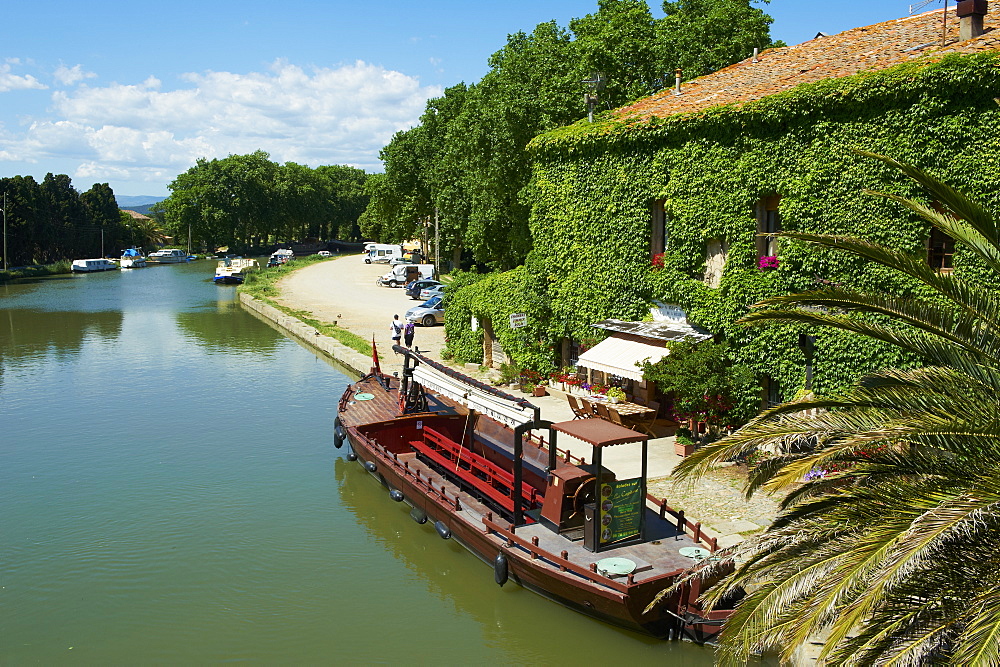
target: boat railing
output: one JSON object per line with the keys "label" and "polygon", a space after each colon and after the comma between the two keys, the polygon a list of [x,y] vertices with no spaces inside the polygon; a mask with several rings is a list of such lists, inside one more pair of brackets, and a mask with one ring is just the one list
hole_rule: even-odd
{"label": "boat railing", "polygon": [[[563,572],[570,572],[588,581],[611,589],[619,593],[628,594],[630,587],[634,585],[634,573],[628,574],[625,583],[617,581],[600,573],[596,562],[592,562],[586,567],[576,564],[569,559],[568,551],[564,550],[558,556],[539,547],[539,540],[538,536],[532,536],[530,540],[526,540],[511,532],[509,528],[493,521],[492,512],[483,517],[484,530],[488,533],[494,533],[504,539],[508,548],[515,545],[527,552],[532,560],[541,559],[558,568]],[[663,574],[657,579],[677,576],[683,569],[679,569],[675,571]]]}
{"label": "boat railing", "polygon": [[[557,455],[568,463],[575,465],[586,465],[586,459],[572,454],[568,449],[563,449],[556,446]],[[543,436],[530,432],[527,437],[527,442],[544,452],[548,452],[548,446],[547,441]]]}
{"label": "boat railing", "polygon": [[675,510],[668,505],[666,499],[659,499],[647,493],[645,498],[658,507],[658,511],[660,518],[666,520],[668,514],[673,517],[678,532],[686,534],[690,530],[692,540],[698,543],[705,544],[709,549],[713,553],[718,550],[718,538],[710,537],[704,533],[700,522],[693,523],[685,517],[685,512],[682,510]]}

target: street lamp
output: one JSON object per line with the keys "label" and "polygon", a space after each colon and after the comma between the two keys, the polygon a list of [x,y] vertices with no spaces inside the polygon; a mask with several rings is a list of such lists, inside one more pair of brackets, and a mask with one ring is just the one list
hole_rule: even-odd
{"label": "street lamp", "polygon": [[604,90],[606,85],[606,80],[602,72],[593,72],[590,77],[582,82],[587,86],[587,90],[584,94],[584,100],[588,109],[588,119],[592,124],[594,109],[599,101],[598,93]]}

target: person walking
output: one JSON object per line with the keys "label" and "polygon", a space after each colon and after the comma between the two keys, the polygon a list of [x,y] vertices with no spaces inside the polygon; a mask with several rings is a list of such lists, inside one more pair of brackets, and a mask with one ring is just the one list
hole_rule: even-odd
{"label": "person walking", "polygon": [[402,336],[403,324],[399,320],[398,314],[395,314],[390,325],[391,337],[394,345],[398,345]]}
{"label": "person walking", "polygon": [[415,324],[412,322],[406,322],[404,329],[404,344],[408,349],[412,347],[413,340],[415,331]]}

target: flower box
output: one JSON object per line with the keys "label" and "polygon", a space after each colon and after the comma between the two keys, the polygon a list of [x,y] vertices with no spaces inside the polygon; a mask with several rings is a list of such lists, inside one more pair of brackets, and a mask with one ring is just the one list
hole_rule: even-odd
{"label": "flower box", "polygon": [[676,455],[684,457],[691,455],[695,450],[696,445],[692,444],[688,444],[680,443],[675,441],[674,446],[674,451]]}

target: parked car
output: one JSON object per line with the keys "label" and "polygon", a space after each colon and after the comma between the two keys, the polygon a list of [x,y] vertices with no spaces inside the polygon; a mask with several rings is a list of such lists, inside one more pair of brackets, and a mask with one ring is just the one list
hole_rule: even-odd
{"label": "parked car", "polygon": [[438,285],[429,287],[421,290],[419,299],[426,300],[436,296],[442,296],[446,285],[440,284]]}
{"label": "parked car", "polygon": [[442,304],[442,297],[439,295],[430,299],[424,303],[408,310],[405,315],[405,320],[408,322],[418,323],[424,326],[433,326],[436,324],[444,322],[444,308]]}
{"label": "parked car", "polygon": [[443,284],[441,282],[433,279],[417,279],[419,280],[412,281],[405,286],[406,293],[410,298],[415,300],[419,298],[421,291],[427,288]]}
{"label": "parked car", "polygon": [[332,255],[331,251],[326,250],[322,250],[317,253],[317,254],[322,257],[331,257]]}

